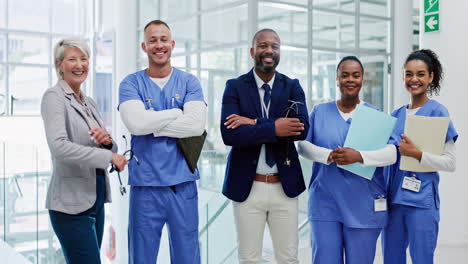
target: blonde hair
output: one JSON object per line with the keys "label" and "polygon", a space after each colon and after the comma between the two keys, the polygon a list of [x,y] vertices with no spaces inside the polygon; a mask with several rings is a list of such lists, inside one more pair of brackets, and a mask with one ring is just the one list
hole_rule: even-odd
{"label": "blonde hair", "polygon": [[83,52],[89,59],[90,55],[90,49],[88,45],[84,39],[76,37],[68,37],[70,38],[65,38],[56,43],[54,47],[54,61],[56,73],[59,80],[63,79],[63,73],[61,72],[59,67],[64,58],[64,53],[66,48],[77,48]]}

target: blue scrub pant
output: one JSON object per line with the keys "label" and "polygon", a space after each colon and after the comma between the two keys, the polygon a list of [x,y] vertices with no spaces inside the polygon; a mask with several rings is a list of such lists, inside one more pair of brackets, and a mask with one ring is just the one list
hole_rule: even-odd
{"label": "blue scrub pant", "polygon": [[[311,228],[312,250],[312,264],[340,264],[344,263],[351,264],[372,264],[374,261],[377,240],[382,228],[351,228],[344,226],[341,222],[311,221]],[[345,258],[342,257],[344,253]]]}
{"label": "blue scrub pant", "polygon": [[96,190],[97,196],[95,204],[89,209],[77,215],[72,215],[52,210],[48,210],[53,229],[60,242],[65,259],[68,264],[97,264],[101,263],[100,258],[100,250],[103,234],[105,214],[104,209],[104,205],[106,194],[105,175],[103,170],[98,169],[96,175]]}
{"label": "blue scrub pant", "polygon": [[168,230],[169,236],[171,264],[200,264],[200,253],[198,239],[198,195],[196,181],[192,181],[179,184],[174,187],[131,186],[128,235],[129,241],[128,247],[129,251],[129,264],[155,263],[157,257],[160,244],[162,228],[166,223]]}
{"label": "blue scrub pant", "polygon": [[439,210],[435,208],[428,209],[399,205],[392,205],[389,211],[389,218],[387,226],[382,235],[382,245],[384,260],[385,264],[406,264],[406,250],[409,244],[411,258],[413,264],[429,264],[434,263],[433,259],[437,241],[439,225]]}

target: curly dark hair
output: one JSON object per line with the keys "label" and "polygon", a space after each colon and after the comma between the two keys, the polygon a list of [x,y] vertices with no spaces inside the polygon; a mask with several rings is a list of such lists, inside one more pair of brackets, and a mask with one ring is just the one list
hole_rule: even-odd
{"label": "curly dark hair", "polygon": [[428,71],[432,74],[433,78],[432,83],[428,86],[427,92],[430,96],[435,95],[439,95],[441,87],[440,85],[442,81],[443,77],[443,69],[441,64],[436,53],[429,49],[421,49],[412,52],[407,58],[404,65],[406,65],[409,61],[416,60],[421,60],[427,65]]}

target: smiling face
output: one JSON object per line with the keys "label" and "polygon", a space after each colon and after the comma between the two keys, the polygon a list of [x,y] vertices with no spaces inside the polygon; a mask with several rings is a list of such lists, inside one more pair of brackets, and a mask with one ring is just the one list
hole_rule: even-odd
{"label": "smiling face", "polygon": [[433,79],[433,74],[429,71],[427,66],[425,62],[421,60],[416,59],[409,61],[405,64],[404,80],[406,88],[412,96],[418,96],[426,94],[428,88]]}
{"label": "smiling face", "polygon": [[86,79],[88,75],[89,65],[89,57],[78,48],[72,48],[65,48],[63,60],[59,64],[60,71],[62,72],[63,80],[74,90],[79,90],[81,85]]}
{"label": "smiling face", "polygon": [[337,83],[340,90],[342,99],[354,98],[358,97],[362,86],[363,78],[363,70],[358,62],[353,60],[346,60],[341,63],[338,69],[337,76]]}
{"label": "smiling face", "polygon": [[147,54],[150,66],[163,67],[171,67],[170,63],[170,59],[172,51],[175,45],[175,41],[172,38],[170,30],[166,26],[162,24],[151,24],[146,28],[145,33],[145,41],[141,45],[143,51]]}
{"label": "smiling face", "polygon": [[279,63],[280,59],[280,40],[277,34],[269,31],[265,31],[258,34],[255,40],[254,47],[252,47],[250,51],[251,55],[255,62],[255,69],[263,73],[273,73]]}

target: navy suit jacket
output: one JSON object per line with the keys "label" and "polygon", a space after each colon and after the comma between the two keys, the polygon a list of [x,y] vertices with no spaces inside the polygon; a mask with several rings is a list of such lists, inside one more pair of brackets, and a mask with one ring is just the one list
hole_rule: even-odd
{"label": "navy suit jacket", "polygon": [[[221,132],[224,143],[232,147],[228,157],[223,188],[223,194],[230,199],[239,202],[245,201],[249,195],[256,173],[256,169],[262,144],[270,144],[274,150],[275,159],[284,192],[289,197],[296,197],[306,189],[296,149],[293,141],[305,139],[309,128],[308,115],[304,92],[297,79],[291,79],[277,71],[273,85],[269,110],[269,118],[262,117],[261,101],[257,86],[252,69],[251,71],[235,79],[228,80],[225,89],[222,101]],[[297,117],[305,125],[301,135],[292,137],[277,137],[275,133],[275,120],[285,116],[286,110],[292,103],[287,100],[300,101],[297,113],[291,112],[288,117]],[[257,125],[246,125],[233,129],[228,129],[224,126],[225,118],[232,114],[236,114],[257,120]],[[289,158],[291,162],[290,167],[285,165],[287,148]]]}

